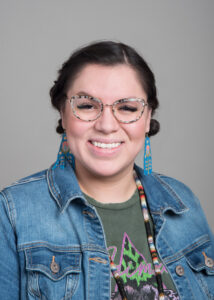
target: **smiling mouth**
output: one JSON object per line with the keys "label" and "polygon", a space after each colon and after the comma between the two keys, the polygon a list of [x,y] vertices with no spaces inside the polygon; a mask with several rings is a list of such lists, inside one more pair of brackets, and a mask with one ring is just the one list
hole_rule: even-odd
{"label": "smiling mouth", "polygon": [[122,143],[123,142],[111,143],[103,143],[94,141],[90,141],[92,145],[93,145],[99,148],[106,149],[113,149],[119,147]]}

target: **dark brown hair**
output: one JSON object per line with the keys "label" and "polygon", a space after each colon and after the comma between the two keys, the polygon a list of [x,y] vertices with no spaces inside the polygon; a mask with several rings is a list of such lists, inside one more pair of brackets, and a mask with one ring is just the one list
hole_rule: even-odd
{"label": "dark brown hair", "polygon": [[[54,84],[50,90],[50,95],[52,104],[59,112],[63,107],[67,97],[67,92],[70,86],[76,77],[83,68],[84,67],[89,64],[97,64],[109,66],[113,66],[119,64],[126,64],[132,67],[137,73],[139,79],[148,98],[147,100],[150,108],[152,109],[152,117],[159,105],[156,88],[154,75],[145,60],[131,47],[122,43],[110,41],[102,41],[100,42],[92,43],[75,51],[70,57],[62,66],[62,67],[58,72],[58,77]],[[155,135],[159,131],[160,127],[158,120],[151,118],[149,136]],[[61,119],[60,118],[56,131],[60,134],[64,132]]]}

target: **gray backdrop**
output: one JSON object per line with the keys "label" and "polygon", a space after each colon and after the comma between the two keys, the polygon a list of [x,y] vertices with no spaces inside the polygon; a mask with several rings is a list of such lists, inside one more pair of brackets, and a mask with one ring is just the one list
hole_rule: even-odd
{"label": "gray backdrop", "polygon": [[[19,178],[46,168],[55,160],[60,140],[55,131],[58,115],[51,107],[48,93],[60,65],[70,54],[72,50],[88,42],[100,39],[111,39],[124,42],[136,47],[149,63],[156,76],[160,105],[160,109],[156,116],[161,124],[161,132],[152,139],[153,166],[154,170],[174,177],[186,183],[200,199],[212,229],[214,229],[213,190],[212,192],[214,164],[213,158],[214,146],[213,138],[214,118],[213,90],[214,62],[214,0],[181,0],[177,1],[169,0],[156,1],[148,0],[107,0],[76,1],[68,0],[24,0],[0,0],[0,11],[0,130],[1,141],[0,152],[0,188]],[[141,164],[140,156],[137,161]]]}

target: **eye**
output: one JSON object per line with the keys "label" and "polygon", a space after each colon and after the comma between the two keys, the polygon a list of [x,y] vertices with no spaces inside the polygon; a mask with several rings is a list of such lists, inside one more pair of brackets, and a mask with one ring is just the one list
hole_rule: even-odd
{"label": "eye", "polygon": [[120,105],[118,108],[119,111],[132,112],[136,112],[138,110],[136,106],[131,105],[127,104],[123,104],[125,105]]}
{"label": "eye", "polygon": [[93,99],[89,99],[91,98],[87,99],[82,97],[81,98],[77,98],[75,102],[74,102],[76,109],[80,111],[81,109],[81,111],[90,112],[94,110],[100,110],[100,106],[99,102],[98,102]]}
{"label": "eye", "polygon": [[77,108],[81,110],[85,109],[86,110],[90,110],[95,108],[95,106],[89,103],[80,103],[82,104],[78,104],[77,107]]}

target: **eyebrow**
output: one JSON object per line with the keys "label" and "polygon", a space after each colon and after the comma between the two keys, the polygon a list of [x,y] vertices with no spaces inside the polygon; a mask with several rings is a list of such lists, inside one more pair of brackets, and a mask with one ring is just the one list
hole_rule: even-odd
{"label": "eyebrow", "polygon": [[92,95],[88,93],[83,91],[79,91],[76,95],[81,96],[82,95],[84,96],[95,97],[93,96]]}
{"label": "eyebrow", "polygon": [[[76,95],[81,96],[81,95],[86,96],[87,96],[94,98],[98,98],[94,96],[89,93],[88,93],[84,91],[80,91],[76,93]],[[125,99],[133,98],[144,99],[142,100],[146,101],[144,98],[140,97],[141,98],[134,96],[129,96],[131,97],[126,97],[124,98],[124,97],[120,99]],[[119,98],[118,100],[120,100]]]}

